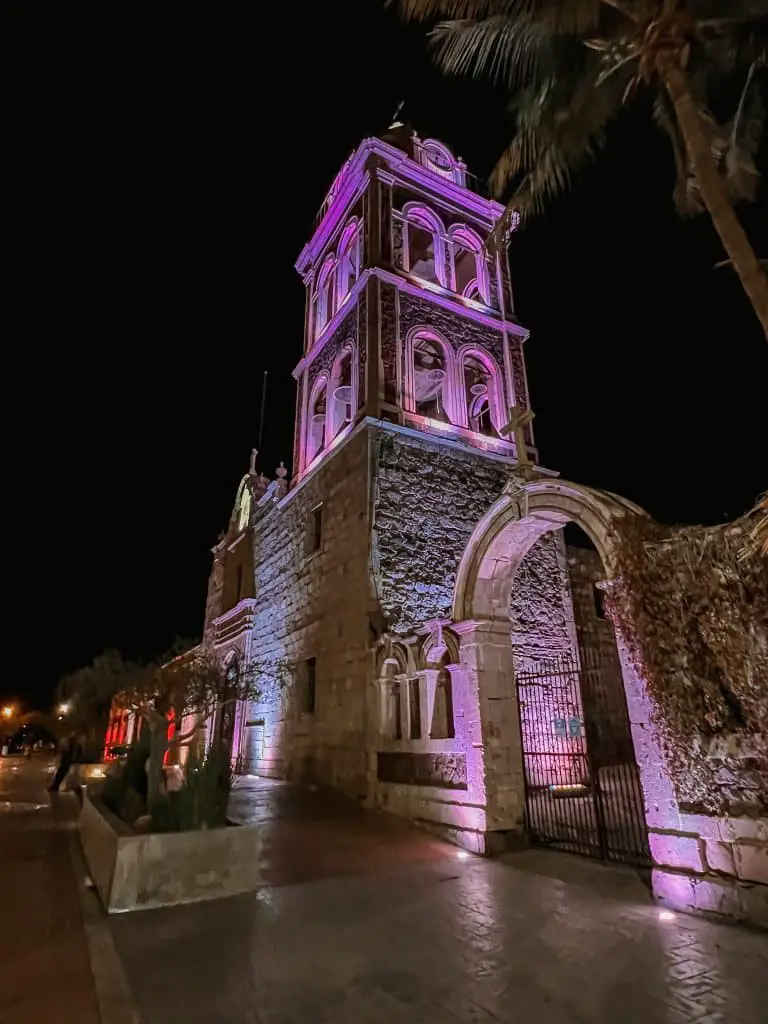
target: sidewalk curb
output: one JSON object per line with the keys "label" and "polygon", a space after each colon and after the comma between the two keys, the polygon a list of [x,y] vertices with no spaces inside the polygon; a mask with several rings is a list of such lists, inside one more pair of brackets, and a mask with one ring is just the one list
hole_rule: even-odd
{"label": "sidewalk curb", "polygon": [[138,1008],[132,996],[127,977],[116,949],[108,923],[95,891],[85,886],[87,871],[75,823],[68,831],[69,852],[75,878],[101,1024],[143,1024]]}

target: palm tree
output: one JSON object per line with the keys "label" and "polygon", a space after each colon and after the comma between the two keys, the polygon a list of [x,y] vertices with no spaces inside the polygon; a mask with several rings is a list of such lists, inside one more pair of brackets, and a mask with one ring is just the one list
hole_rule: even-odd
{"label": "palm tree", "polygon": [[768,75],[768,0],[397,0],[406,19],[431,22],[444,17],[431,31],[437,63],[448,73],[486,76],[510,89],[516,129],[491,178],[495,190],[500,194],[511,182],[515,188],[506,214],[497,228],[496,241],[506,238],[512,218],[538,212],[548,199],[568,188],[575,170],[593,158],[603,143],[606,125],[629,101],[650,93],[654,119],[672,143],[677,173],[674,199],[682,214],[707,209],[732,265],[768,337],[768,278],[735,212],[734,203],[754,199],[760,179],[755,163],[763,125],[761,93]]}

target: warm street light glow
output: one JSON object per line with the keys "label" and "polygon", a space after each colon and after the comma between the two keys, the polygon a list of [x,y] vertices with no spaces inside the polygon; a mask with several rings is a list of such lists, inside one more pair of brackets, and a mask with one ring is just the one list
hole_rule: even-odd
{"label": "warm street light glow", "polygon": [[70,705],[67,701],[59,705],[58,710],[58,714],[60,718],[69,713],[70,709]]}
{"label": "warm street light glow", "polygon": [[2,709],[2,715],[6,718],[11,718],[15,710],[10,706],[4,706]]}

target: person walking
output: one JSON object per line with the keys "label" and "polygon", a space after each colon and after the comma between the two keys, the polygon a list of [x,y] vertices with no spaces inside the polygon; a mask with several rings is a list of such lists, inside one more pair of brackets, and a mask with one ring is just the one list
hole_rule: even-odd
{"label": "person walking", "polygon": [[71,733],[69,737],[62,739],[59,749],[59,762],[53,779],[48,789],[51,792],[58,792],[61,784],[66,777],[75,758],[77,749],[77,738],[75,733]]}

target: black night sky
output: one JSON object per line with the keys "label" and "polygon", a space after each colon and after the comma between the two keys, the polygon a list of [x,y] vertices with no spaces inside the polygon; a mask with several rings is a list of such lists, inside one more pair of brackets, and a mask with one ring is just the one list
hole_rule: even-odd
{"label": "black night sky", "polygon": [[[479,87],[441,80],[429,67],[420,32],[405,31],[377,0],[281,6],[78,2],[4,2],[0,26],[3,85],[4,218],[12,318],[5,320],[7,608],[6,647],[14,652],[0,691],[45,705],[58,678],[109,646],[133,656],[154,657],[178,634],[192,636],[201,630],[211,546],[225,523],[257,433],[262,373],[270,371],[261,467],[268,474],[291,455],[294,391],[290,372],[302,348],[303,290],[293,266],[332,177],[360,138],[384,131],[400,98],[418,132],[444,139],[480,176],[488,173],[504,140],[503,103]],[[539,222],[514,239],[510,255],[519,317],[532,333],[526,349],[537,440],[544,464],[573,479],[625,494],[666,522],[715,522],[744,513],[768,482],[768,346],[734,275],[712,265],[724,257],[708,220],[678,221],[671,205],[672,162],[664,140],[640,116],[627,116],[612,132],[611,154]],[[761,255],[768,256],[768,187],[760,205],[741,213]]]}

